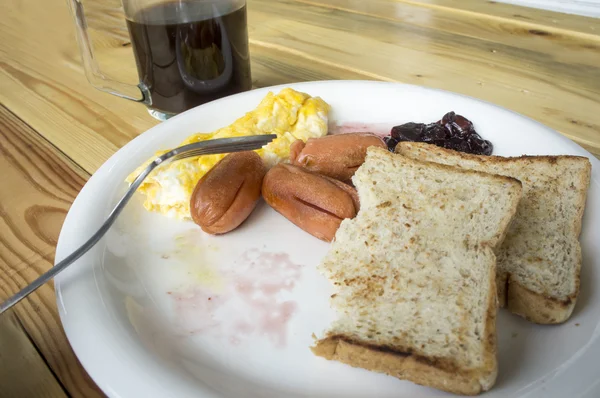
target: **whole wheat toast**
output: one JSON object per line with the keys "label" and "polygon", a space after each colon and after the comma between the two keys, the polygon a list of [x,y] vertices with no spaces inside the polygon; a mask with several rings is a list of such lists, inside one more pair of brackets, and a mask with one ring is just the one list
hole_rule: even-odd
{"label": "whole wheat toast", "polygon": [[574,156],[525,156],[512,158],[470,155],[422,143],[402,142],[397,145],[396,152],[407,157],[512,177],[520,180],[523,185],[523,198],[519,205],[515,218],[507,233],[507,237],[497,252],[498,260],[497,282],[500,305],[533,322],[544,324],[562,323],[571,316],[579,291],[581,260],[581,248],[578,240],[581,230],[582,219],[591,172],[591,164],[587,158]]}
{"label": "whole wheat toast", "polygon": [[497,372],[495,319],[497,307],[495,279],[496,259],[493,251],[501,243],[521,197],[521,183],[514,179],[420,161],[392,154],[383,149],[371,147],[368,151],[366,160],[353,177],[361,202],[361,208],[355,219],[344,219],[328,253],[319,268],[336,287],[330,303],[339,317],[311,349],[316,355],[458,394],[474,395],[491,388],[495,381]]}

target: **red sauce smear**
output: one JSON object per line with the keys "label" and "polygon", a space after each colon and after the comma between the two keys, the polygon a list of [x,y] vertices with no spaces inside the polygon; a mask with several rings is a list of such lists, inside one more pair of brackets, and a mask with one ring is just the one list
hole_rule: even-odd
{"label": "red sauce smear", "polygon": [[208,334],[214,337],[224,337],[233,345],[241,344],[249,336],[267,337],[276,347],[282,347],[286,345],[288,324],[298,308],[296,302],[280,297],[283,292],[292,292],[301,275],[302,266],[294,263],[286,253],[271,253],[252,249],[243,253],[234,264],[221,272],[226,285],[222,292],[215,292],[209,287],[197,286],[186,292],[169,292],[175,303],[175,311],[178,325],[188,334]]}
{"label": "red sauce smear", "polygon": [[328,126],[328,133],[331,135],[352,133],[361,132],[369,132],[378,135],[382,137],[389,135],[391,128],[393,124],[389,123],[371,123],[349,122],[338,124]]}

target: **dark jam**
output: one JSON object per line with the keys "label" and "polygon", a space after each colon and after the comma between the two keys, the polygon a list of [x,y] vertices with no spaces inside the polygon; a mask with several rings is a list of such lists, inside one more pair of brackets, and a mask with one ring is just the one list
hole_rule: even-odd
{"label": "dark jam", "polygon": [[493,146],[491,142],[482,138],[475,130],[471,121],[460,115],[456,115],[453,111],[444,115],[442,119],[436,122],[428,124],[409,122],[392,128],[390,136],[383,137],[389,150],[393,152],[397,144],[403,141],[422,142],[453,150],[472,154],[485,155],[491,155],[493,150]]}

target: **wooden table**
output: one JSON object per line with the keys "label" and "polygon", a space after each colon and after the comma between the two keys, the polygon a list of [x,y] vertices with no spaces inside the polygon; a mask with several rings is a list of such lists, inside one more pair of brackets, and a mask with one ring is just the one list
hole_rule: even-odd
{"label": "wooden table", "polygon": [[[253,77],[255,87],[309,80],[338,79],[366,79],[405,82],[454,91],[486,100],[527,115],[563,133],[599,157],[600,153],[600,20],[528,9],[482,0],[249,0],[249,23]],[[113,153],[137,135],[156,124],[143,107],[97,91],[87,83],[82,70],[72,22],[64,0],[3,0],[0,4],[0,173],[0,301],[17,291],[51,266],[58,234],[70,204],[91,174]],[[103,395],[79,364],[68,343],[58,317],[52,284],[47,284],[0,319],[0,397],[94,397]],[[113,77],[135,81],[135,68],[128,39],[117,0],[107,0],[90,3],[87,12],[101,66]]]}

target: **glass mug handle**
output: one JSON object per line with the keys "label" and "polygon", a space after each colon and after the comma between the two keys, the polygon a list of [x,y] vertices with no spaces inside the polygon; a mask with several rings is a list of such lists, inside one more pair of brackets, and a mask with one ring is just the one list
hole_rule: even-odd
{"label": "glass mug handle", "polygon": [[[77,41],[80,51],[86,77],[91,85],[100,90],[117,96],[126,99],[150,105],[152,104],[150,93],[145,84],[141,83],[135,85],[121,82],[108,78],[101,72],[94,56],[91,40],[88,34],[86,18],[85,18],[83,5],[80,0],[68,0],[73,17],[76,23]],[[139,88],[140,96],[136,97],[126,93],[134,90]]]}

